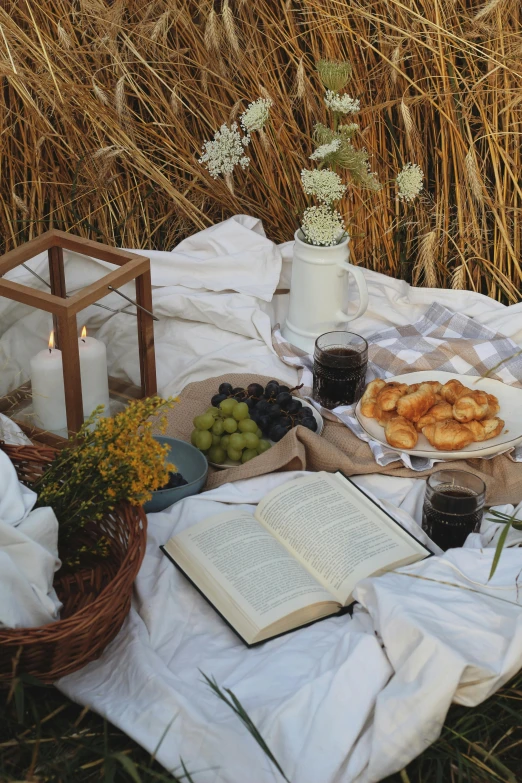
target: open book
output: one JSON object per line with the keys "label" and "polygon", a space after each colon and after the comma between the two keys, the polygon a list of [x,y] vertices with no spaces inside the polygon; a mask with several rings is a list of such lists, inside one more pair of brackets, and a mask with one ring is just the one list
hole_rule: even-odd
{"label": "open book", "polygon": [[421,560],[431,554],[361,490],[341,473],[319,473],[289,481],[268,494],[257,507],[254,516],[245,510],[233,510],[213,516],[172,537],[162,549],[248,645],[255,644],[336,613],[353,602],[352,593],[360,579]]}

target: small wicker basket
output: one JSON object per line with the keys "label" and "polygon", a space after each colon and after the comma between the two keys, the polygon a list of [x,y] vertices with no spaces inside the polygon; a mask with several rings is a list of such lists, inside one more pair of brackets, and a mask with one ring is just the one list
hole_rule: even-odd
{"label": "small wicker basket", "polygon": [[[84,535],[91,543],[94,537],[105,536],[109,543],[109,556],[93,567],[55,575],[54,587],[63,605],[60,620],[42,627],[16,629],[0,628],[0,687],[9,685],[17,674],[28,673],[48,684],[81,668],[89,662],[99,657],[106,646],[116,636],[129,610],[133,583],[145,553],[146,539],[146,517],[142,509],[123,503],[100,522],[84,530],[77,540],[80,546]],[[52,460],[56,451],[47,447],[25,446],[11,446],[0,444],[13,463],[21,482],[30,486],[44,471]]]}

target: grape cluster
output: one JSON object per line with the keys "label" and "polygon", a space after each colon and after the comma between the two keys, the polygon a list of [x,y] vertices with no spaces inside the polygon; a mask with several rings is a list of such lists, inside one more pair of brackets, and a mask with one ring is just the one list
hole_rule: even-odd
{"label": "grape cluster", "polygon": [[243,401],[239,401],[233,397],[224,397],[219,401],[218,405],[212,405],[202,414],[194,418],[193,423],[195,428],[191,436],[191,441],[194,446],[207,454],[208,460],[217,464],[223,464],[227,458],[235,464],[244,463],[264,452],[270,448],[271,444],[262,437],[262,432],[255,421],[250,417],[248,405]]}
{"label": "grape cluster", "polygon": [[294,399],[288,386],[280,385],[278,381],[272,380],[264,387],[257,383],[250,384],[246,389],[238,387],[234,388],[230,383],[222,383],[219,387],[218,393],[212,397],[211,402],[213,406],[219,406],[231,399],[246,406],[249,412],[250,418],[259,428],[263,436],[274,442],[280,441],[288,431],[299,424],[315,432],[318,427],[311,408],[302,404],[300,400]]}

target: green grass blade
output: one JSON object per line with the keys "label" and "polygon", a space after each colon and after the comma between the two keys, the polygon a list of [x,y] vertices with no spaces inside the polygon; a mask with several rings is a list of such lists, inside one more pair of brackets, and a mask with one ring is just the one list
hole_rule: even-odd
{"label": "green grass blade", "polygon": [[496,548],[489,576],[488,581],[492,578],[496,570],[508,533],[511,526],[513,522],[513,516],[505,524],[505,526],[500,535]]}

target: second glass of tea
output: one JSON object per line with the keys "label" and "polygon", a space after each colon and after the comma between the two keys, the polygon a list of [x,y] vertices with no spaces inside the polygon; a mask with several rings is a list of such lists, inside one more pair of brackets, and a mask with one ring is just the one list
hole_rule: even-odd
{"label": "second glass of tea", "polygon": [[313,378],[313,397],[325,408],[332,409],[341,405],[349,405],[357,402],[362,395],[365,387],[365,380],[368,358],[368,344],[362,336],[348,331],[332,331],[319,336],[315,342]]}

